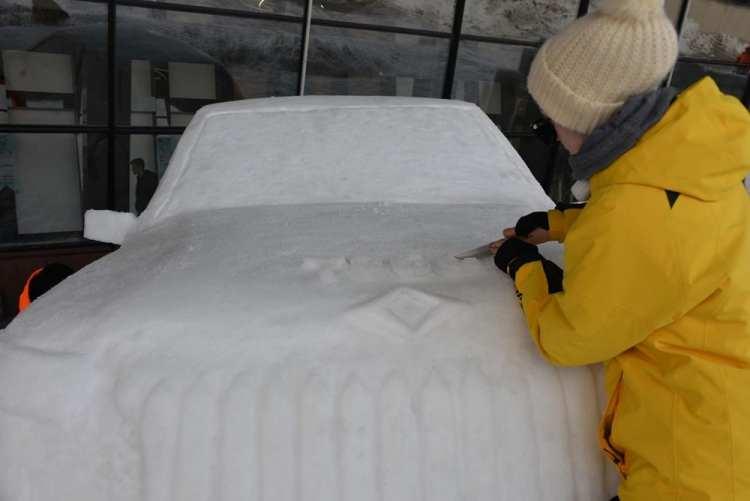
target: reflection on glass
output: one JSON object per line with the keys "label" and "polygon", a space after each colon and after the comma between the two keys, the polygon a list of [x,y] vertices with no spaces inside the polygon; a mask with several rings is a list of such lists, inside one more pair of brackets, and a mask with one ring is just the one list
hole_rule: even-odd
{"label": "reflection on glass", "polygon": [[0,135],[0,247],[20,243],[81,240],[83,210],[90,208],[106,208],[106,203],[87,194],[100,189],[106,195],[106,175],[107,144],[105,135],[37,134],[4,134]]}
{"label": "reflection on glass", "polygon": [[547,190],[550,197],[555,203],[562,204],[576,203],[579,202],[573,194],[571,190],[575,183],[569,161],[569,155],[565,148],[558,146],[554,152],[554,161],[548,174],[549,186]]}
{"label": "reflection on glass", "polygon": [[681,51],[684,55],[732,61],[737,61],[746,48],[750,47],[750,3],[737,1],[699,0],[692,0],[688,12],[681,39]]}
{"label": "reflection on glass", "polygon": [[466,8],[464,18],[463,32],[470,34],[533,41],[544,39],[556,33],[576,17],[578,9],[579,0],[535,0],[529,1],[507,0],[466,0]]}
{"label": "reflection on glass", "polygon": [[[684,0],[665,0],[665,9],[668,16],[673,22],[676,26],[681,7]],[[590,12],[596,11],[599,6],[604,0],[590,0]]]}
{"label": "reflection on glass", "polygon": [[313,17],[323,19],[412,28],[449,32],[452,28],[455,11],[455,0],[315,0],[313,4]]}
{"label": "reflection on glass", "polygon": [[530,124],[539,117],[539,111],[527,92],[526,78],[536,51],[532,48],[466,41],[461,44],[456,70],[453,93],[453,98],[478,104],[502,130],[508,132],[528,132]]}
{"label": "reflection on glass", "polygon": [[542,186],[549,197],[556,203],[568,204],[577,202],[571,191],[574,181],[569,163],[569,157],[566,151],[558,145],[546,145],[536,138],[532,137],[513,137],[510,141],[537,180]]}
{"label": "reflection on glass", "polygon": [[168,0],[168,3],[199,6],[235,10],[246,10],[254,12],[262,12],[298,16],[302,15],[304,8],[304,4],[308,0]]}
{"label": "reflection on glass", "polygon": [[671,85],[676,88],[681,90],[686,88],[706,76],[712,77],[724,93],[736,96],[737,98],[742,99],[745,91],[748,80],[748,76],[747,69],[739,68],[733,66],[700,64],[684,62],[679,62],[676,67],[672,78]]}
{"label": "reflection on glass", "polygon": [[69,125],[83,124],[102,125],[107,122],[106,86],[101,83],[107,69],[106,32],[106,5],[102,4],[64,0],[53,2],[40,2],[29,0],[0,0],[0,110],[0,122],[15,124],[44,124],[49,123]]}
{"label": "reflection on glass", "polygon": [[121,136],[117,137],[118,151],[116,160],[115,203],[119,210],[132,212],[138,216],[145,210],[161,180],[166,173],[171,158],[180,139],[180,135],[158,135],[141,135]]}
{"label": "reflection on glass", "polygon": [[306,94],[347,95],[373,95],[441,97],[448,55],[449,40],[410,35],[373,32],[314,26],[312,30],[306,82]]}
{"label": "reflection on glass", "polygon": [[296,23],[126,7],[118,8],[117,29],[118,82],[125,82],[118,95],[118,123],[142,126],[182,126],[187,124],[198,109],[207,104],[236,99],[297,94],[297,89],[301,36],[300,24]]}
{"label": "reflection on glass", "polygon": [[546,145],[538,139],[534,137],[515,137],[510,139],[511,143],[525,162],[529,169],[540,184],[548,190],[551,180],[552,173],[551,169],[555,147],[555,145]]}
{"label": "reflection on glass", "polygon": [[158,185],[158,178],[156,172],[145,168],[145,161],[142,157],[138,157],[131,160],[129,165],[133,177],[135,181],[134,211],[136,215],[140,215],[146,208],[154,194]]}

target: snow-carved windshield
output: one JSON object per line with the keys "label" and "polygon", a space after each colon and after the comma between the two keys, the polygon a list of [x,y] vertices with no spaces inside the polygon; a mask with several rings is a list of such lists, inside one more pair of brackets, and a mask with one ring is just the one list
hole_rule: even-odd
{"label": "snow-carved windshield", "polygon": [[549,201],[511,145],[477,107],[466,103],[425,99],[312,97],[256,100],[210,106],[197,115],[182,138],[165,178],[141,221],[142,229],[174,215],[201,210],[263,205],[387,202],[392,203],[443,204],[490,203],[547,205]]}

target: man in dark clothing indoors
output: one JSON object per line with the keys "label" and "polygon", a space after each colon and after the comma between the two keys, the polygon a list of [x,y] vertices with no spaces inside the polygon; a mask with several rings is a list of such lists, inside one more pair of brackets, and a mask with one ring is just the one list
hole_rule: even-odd
{"label": "man in dark clothing indoors", "polygon": [[131,170],[133,174],[137,177],[135,203],[136,215],[140,215],[146,208],[158,185],[158,179],[156,173],[145,168],[145,161],[141,158],[136,158],[130,162]]}

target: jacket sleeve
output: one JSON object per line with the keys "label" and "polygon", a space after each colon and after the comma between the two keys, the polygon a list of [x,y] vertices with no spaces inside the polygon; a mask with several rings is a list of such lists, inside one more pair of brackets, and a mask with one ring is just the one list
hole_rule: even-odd
{"label": "jacket sleeve", "polygon": [[525,264],[516,274],[516,284],[531,335],[543,356],[556,365],[569,366],[584,365],[608,360],[638,344],[654,331],[672,322],[682,306],[681,291],[685,289],[673,267],[676,260],[669,253],[671,243],[668,237],[633,218],[614,210],[589,207],[566,242],[565,273],[560,292],[555,292],[554,279],[544,261]]}
{"label": "jacket sleeve", "polygon": [[578,206],[559,207],[556,209],[548,211],[548,217],[550,238],[559,242],[564,242],[569,230],[577,219],[583,209],[584,205],[576,205]]}

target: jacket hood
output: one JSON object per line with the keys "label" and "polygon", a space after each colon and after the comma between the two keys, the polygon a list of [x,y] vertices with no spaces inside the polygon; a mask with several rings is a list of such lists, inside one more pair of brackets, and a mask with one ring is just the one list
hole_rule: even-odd
{"label": "jacket hood", "polygon": [[712,78],[706,77],[681,93],[660,121],[646,132],[635,146],[605,170],[595,175],[591,180],[593,190],[612,184],[639,184],[676,192],[708,201],[718,200],[728,191],[736,188],[750,172],[750,113],[736,98],[722,93]]}

